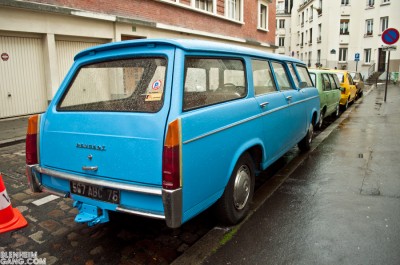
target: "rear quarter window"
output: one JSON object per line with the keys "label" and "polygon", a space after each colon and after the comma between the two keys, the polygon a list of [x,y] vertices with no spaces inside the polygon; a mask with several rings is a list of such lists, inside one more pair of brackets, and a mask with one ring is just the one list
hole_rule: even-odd
{"label": "rear quarter window", "polygon": [[160,110],[163,104],[166,71],[167,59],[158,57],[156,58],[135,58],[123,60],[116,60],[86,65],[80,68],[62,98],[58,106],[58,111],[118,111],[141,112],[156,112]]}
{"label": "rear quarter window", "polygon": [[185,74],[183,104],[183,110],[189,110],[220,103],[245,97],[247,94],[247,89],[245,75],[245,67],[243,61],[239,59],[212,58],[187,57],[185,60]]}
{"label": "rear quarter window", "polygon": [[298,65],[297,63],[296,67],[298,74],[302,82],[306,82],[308,87],[310,87],[314,86],[315,82],[313,84],[313,82],[310,77],[309,73],[306,67],[301,65]]}

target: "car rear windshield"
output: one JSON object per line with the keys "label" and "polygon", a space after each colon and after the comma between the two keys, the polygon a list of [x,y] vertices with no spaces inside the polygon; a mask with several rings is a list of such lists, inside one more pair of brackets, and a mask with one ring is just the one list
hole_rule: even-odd
{"label": "car rear windshield", "polygon": [[141,112],[156,112],[160,110],[163,104],[167,59],[158,57],[150,58],[136,58],[110,61],[86,65],[79,69],[69,87],[63,96],[61,101],[58,106],[58,111],[118,111]]}

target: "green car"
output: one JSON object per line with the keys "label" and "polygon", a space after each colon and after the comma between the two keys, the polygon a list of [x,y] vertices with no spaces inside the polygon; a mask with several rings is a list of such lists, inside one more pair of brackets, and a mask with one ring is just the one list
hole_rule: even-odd
{"label": "green car", "polygon": [[341,97],[341,91],[340,82],[337,76],[334,72],[330,70],[314,69],[309,69],[310,76],[316,88],[318,89],[320,98],[320,118],[317,127],[321,129],[324,118],[332,115],[336,117],[339,115],[339,104]]}

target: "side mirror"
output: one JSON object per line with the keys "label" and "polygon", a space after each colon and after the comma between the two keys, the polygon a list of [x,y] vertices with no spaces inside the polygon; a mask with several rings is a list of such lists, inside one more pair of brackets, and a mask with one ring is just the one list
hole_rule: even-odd
{"label": "side mirror", "polygon": [[308,87],[308,83],[307,82],[301,81],[299,84],[300,89],[307,87]]}

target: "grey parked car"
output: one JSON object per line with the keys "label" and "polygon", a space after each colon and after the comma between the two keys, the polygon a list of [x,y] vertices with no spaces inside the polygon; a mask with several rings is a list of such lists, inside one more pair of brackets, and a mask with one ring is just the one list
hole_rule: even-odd
{"label": "grey parked car", "polygon": [[358,72],[349,72],[352,77],[352,78],[357,89],[356,98],[358,98],[362,97],[364,89],[364,80],[362,74]]}

